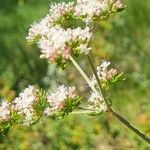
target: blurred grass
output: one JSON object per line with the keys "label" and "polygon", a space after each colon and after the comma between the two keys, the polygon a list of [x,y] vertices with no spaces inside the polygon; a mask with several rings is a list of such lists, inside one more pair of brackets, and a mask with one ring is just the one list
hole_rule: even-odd
{"label": "blurred grass", "polygon": [[[127,7],[125,11],[113,16],[107,21],[100,22],[97,27],[97,31],[92,44],[94,48],[94,54],[96,58],[95,64],[98,64],[101,56],[104,58],[109,58],[112,62],[112,66],[117,68],[120,72],[124,72],[126,80],[115,87],[109,94],[113,102],[113,107],[130,120],[146,133],[150,136],[150,95],[149,91],[150,83],[150,29],[150,17],[149,13],[150,9],[150,0],[125,0]],[[32,47],[27,45],[25,38],[28,32],[30,24],[44,16],[48,13],[49,3],[56,1],[46,0],[41,1],[39,0],[5,0],[0,2],[0,96],[9,100],[13,99],[17,93],[29,84],[36,84],[41,87],[46,88],[54,86],[55,82],[64,83],[62,82],[73,84],[74,79],[76,81],[75,85],[80,85],[79,89],[84,95],[83,87],[84,83],[77,72],[70,66],[66,71],[56,71],[55,66],[48,64],[46,60],[39,59],[39,52],[36,47]],[[109,115],[105,115],[97,118],[90,118],[86,116],[69,116],[63,120],[54,121],[48,119],[44,119],[38,124],[33,127],[25,128],[27,127],[15,126],[3,140],[0,145],[0,149],[12,149],[16,150],[37,149],[52,149],[56,150],[77,149],[86,150],[95,149],[99,150],[104,149],[116,149],[123,150],[125,149],[138,150],[136,149],[145,150],[149,149],[148,146],[130,131],[120,124]],[[85,58],[80,61],[85,70],[91,75],[91,70],[86,66],[89,66]]]}

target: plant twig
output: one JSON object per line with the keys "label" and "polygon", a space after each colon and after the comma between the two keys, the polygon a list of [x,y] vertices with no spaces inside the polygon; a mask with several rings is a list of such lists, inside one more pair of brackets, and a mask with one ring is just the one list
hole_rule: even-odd
{"label": "plant twig", "polygon": [[140,137],[144,140],[150,144],[150,138],[143,133],[138,129],[132,125],[132,124],[119,114],[111,108],[109,107],[108,111],[120,121],[127,127],[129,128]]}
{"label": "plant twig", "polygon": [[74,111],[70,113],[71,115],[76,114],[89,114],[102,113],[100,111],[90,110],[83,110],[81,111],[77,110],[79,111]]}
{"label": "plant twig", "polygon": [[110,107],[106,99],[105,94],[102,88],[101,83],[99,79],[95,68],[93,64],[92,60],[89,55],[87,56],[90,64],[93,71],[98,84],[100,89],[101,94],[102,92],[103,99],[105,103],[107,106],[107,111],[109,112],[115,117],[122,123],[127,127],[130,129],[140,137],[144,140],[150,144],[150,138],[148,137],[138,129],[132,125],[132,124],[119,114]]}
{"label": "plant twig", "polygon": [[97,82],[100,89],[100,91],[104,101],[107,106],[108,108],[109,106],[109,105],[105,97],[105,93],[104,92],[99,78],[97,74],[97,72],[93,64],[93,63],[91,58],[88,54],[87,57],[91,66],[92,69]]}
{"label": "plant twig", "polygon": [[92,90],[93,91],[97,93],[97,91],[93,84],[92,84],[90,80],[81,68],[78,64],[73,57],[70,57],[70,59],[73,64],[80,73],[82,76],[86,81],[91,88]]}

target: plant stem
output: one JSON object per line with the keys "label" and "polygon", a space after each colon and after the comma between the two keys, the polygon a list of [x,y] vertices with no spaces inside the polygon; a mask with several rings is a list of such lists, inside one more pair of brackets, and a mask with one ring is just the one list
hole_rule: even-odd
{"label": "plant stem", "polygon": [[78,114],[91,114],[94,113],[92,114],[98,113],[102,113],[100,111],[90,110],[84,110],[80,111],[78,110],[79,111],[74,111],[70,113],[71,115]]}
{"label": "plant stem", "polygon": [[92,91],[97,93],[97,91],[93,84],[92,84],[90,80],[81,68],[78,64],[73,57],[70,57],[70,59],[73,64],[80,73],[82,76],[86,81],[90,87],[91,87]]}
{"label": "plant stem", "polygon": [[88,54],[87,57],[91,66],[92,69],[97,82],[99,86],[102,97],[104,101],[107,106],[108,108],[109,106],[109,105],[105,97],[105,93],[104,92],[99,78],[97,74],[97,72],[90,57]]}
{"label": "plant stem", "polygon": [[119,114],[111,108],[109,107],[108,111],[120,121],[127,127],[130,129],[140,137],[144,140],[150,144],[150,138],[148,137],[138,129],[132,125],[132,124]]}
{"label": "plant stem", "polygon": [[122,123],[127,127],[130,129],[140,137],[144,140],[150,144],[150,138],[148,137],[138,129],[132,125],[132,124],[119,114],[110,107],[106,99],[106,97],[101,85],[101,83],[98,76],[95,68],[89,55],[87,56],[90,64],[93,71],[98,84],[100,89],[100,91],[102,95],[106,105],[107,105],[107,111],[109,112],[115,117]]}
{"label": "plant stem", "polygon": [[74,111],[70,113],[71,115],[78,114],[90,114],[95,112],[93,111]]}

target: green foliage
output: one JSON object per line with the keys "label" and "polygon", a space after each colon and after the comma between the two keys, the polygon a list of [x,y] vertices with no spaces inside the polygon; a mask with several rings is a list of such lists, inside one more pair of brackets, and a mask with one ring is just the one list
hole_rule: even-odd
{"label": "green foliage", "polygon": [[30,83],[30,84],[34,84],[38,83],[40,86],[44,86],[42,80],[42,78],[46,75],[46,71],[47,65],[46,61],[41,60],[38,58],[39,54],[39,53],[36,48],[32,48],[28,46],[27,45],[25,37],[26,37],[28,29],[31,23],[38,19],[39,18],[45,13],[48,6],[49,2],[44,3],[44,1],[42,1],[43,6],[42,4],[41,6],[36,0],[36,4],[34,9],[32,5],[35,4],[35,1],[24,1],[24,3],[20,4],[20,1],[13,1],[15,2],[9,1],[2,1],[1,0],[0,5],[3,9],[0,9],[0,18],[1,22],[0,27],[0,43],[1,47],[0,54],[0,58],[1,62],[0,67],[0,75],[1,79],[0,84],[0,88],[3,88],[3,86],[8,85],[10,89],[12,89],[18,92],[19,91],[18,89],[24,87]]}
{"label": "green foliage", "polygon": [[60,113],[58,116],[59,118],[63,118],[73,111],[77,106],[79,106],[80,103],[82,99],[82,97],[78,96],[73,99],[71,99],[71,98],[66,100],[65,102],[65,106],[63,107],[66,108],[62,111]]}

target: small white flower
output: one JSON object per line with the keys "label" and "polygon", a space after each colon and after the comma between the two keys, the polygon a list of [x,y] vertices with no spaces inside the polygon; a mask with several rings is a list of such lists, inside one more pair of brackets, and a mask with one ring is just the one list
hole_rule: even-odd
{"label": "small white flower", "polygon": [[28,125],[28,122],[32,121],[32,117],[34,112],[33,106],[34,102],[38,101],[37,100],[36,93],[36,88],[33,86],[28,86],[24,91],[19,94],[19,97],[15,98],[15,100],[13,102],[13,109],[21,115],[25,117],[24,123],[25,122],[27,122]]}
{"label": "small white flower", "polygon": [[50,8],[50,14],[48,15],[38,23],[34,23],[29,30],[29,33],[27,39],[28,42],[36,42],[41,50],[42,53],[40,57],[49,59],[51,62],[55,62],[58,58],[61,58],[65,60],[69,59],[72,53],[72,50],[74,50],[78,47],[81,48],[81,53],[83,53],[87,54],[91,48],[86,48],[86,44],[87,46],[91,38],[92,34],[89,27],[86,27],[83,29],[79,27],[73,29],[67,28],[69,29],[65,29],[56,23],[63,16],[69,13],[73,14],[74,10],[75,4],[74,2],[69,2],[68,4],[64,3],[57,3],[59,4],[54,3]]}
{"label": "small white flower", "polygon": [[104,70],[112,63],[108,61],[104,59],[104,61],[103,59],[100,65],[100,69],[101,68]]}
{"label": "small white flower", "polygon": [[98,93],[96,93],[92,92],[90,97],[89,97],[88,101],[91,102],[103,101],[103,100],[102,96]]}
{"label": "small white flower", "polygon": [[46,109],[45,107],[44,114],[47,116],[51,116],[55,114],[56,110],[57,109],[53,108],[47,107]]}
{"label": "small white flower", "polygon": [[46,115],[50,116],[56,112],[63,109],[64,108],[65,100],[69,99],[73,99],[72,100],[76,97],[76,94],[75,87],[67,87],[63,85],[62,85],[58,87],[56,91],[48,93],[47,98],[47,102],[49,103],[50,107],[47,107],[44,112]]}
{"label": "small white flower", "polygon": [[75,6],[75,10],[74,14],[77,16],[87,16],[89,18],[93,18],[91,17],[95,16],[99,17],[102,12],[108,10],[109,8],[108,3],[107,5],[107,0],[99,1],[101,0],[91,0],[93,1],[89,0],[77,0],[77,5]]}
{"label": "small white flower", "polygon": [[85,42],[86,43],[90,40],[91,36],[92,36],[89,30],[89,28],[82,29],[78,27],[79,28],[74,29],[70,29],[64,30],[63,28],[59,27],[52,27],[51,29],[50,27],[48,34],[44,36],[41,37],[38,43],[38,45],[40,48],[42,53],[41,58],[46,58],[53,62],[54,61],[56,60],[58,56],[62,56],[65,59],[69,59],[71,54],[71,46],[70,48],[68,44],[70,44],[76,41],[82,42],[81,43],[79,46],[79,49],[81,45],[81,53],[83,53],[83,52],[87,54],[90,49],[85,47],[88,44],[81,44]]}
{"label": "small white flower", "polygon": [[[111,63],[110,62],[106,60],[102,60],[101,64],[97,67],[97,74],[100,80],[100,81],[104,82],[108,80],[112,79],[112,77],[113,77],[117,74],[117,70],[112,68],[109,70],[108,71],[108,67]],[[95,77],[94,74],[91,80],[91,81],[93,85],[97,84],[97,82]]]}
{"label": "small white flower", "polygon": [[39,37],[44,36],[48,34],[49,33],[49,29],[51,25],[50,24],[50,20],[51,20],[49,15],[46,16],[46,17],[42,19],[39,23],[34,23],[29,30],[28,36],[26,38],[28,42],[32,42],[37,38],[41,38]]}
{"label": "small white flower", "polygon": [[76,48],[79,49],[81,53],[85,53],[86,55],[89,54],[89,53],[91,50],[90,46],[89,48],[87,44],[82,44],[78,47]]}
{"label": "small white flower", "polygon": [[54,21],[56,21],[61,17],[66,14],[72,11],[73,11],[74,7],[74,2],[65,3],[63,2],[61,3],[53,3],[50,7],[50,14],[53,18]]}
{"label": "small white flower", "polygon": [[3,100],[0,101],[1,102],[0,107],[0,120],[3,121],[8,121],[10,118],[10,104],[7,102]]}
{"label": "small white flower", "polygon": [[102,95],[100,93],[96,93],[92,92],[91,95],[88,100],[89,104],[89,108],[96,109],[100,111],[104,111],[103,112],[107,110],[107,106],[104,101]]}

